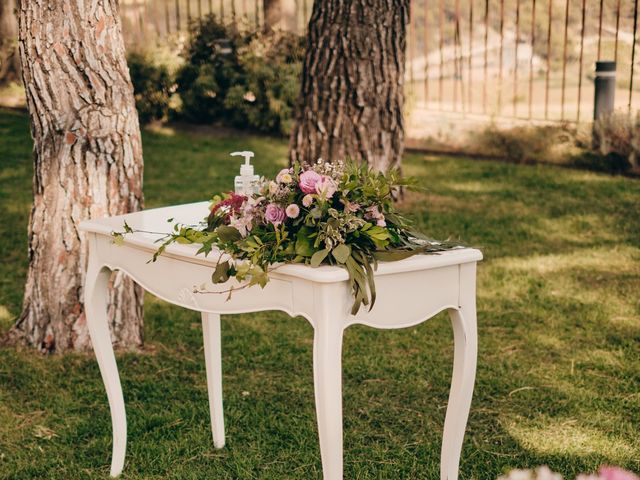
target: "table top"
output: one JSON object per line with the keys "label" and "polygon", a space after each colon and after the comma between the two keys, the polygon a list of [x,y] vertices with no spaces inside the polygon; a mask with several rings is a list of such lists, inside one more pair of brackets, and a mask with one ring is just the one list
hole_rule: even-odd
{"label": "table top", "polygon": [[[139,249],[149,256],[158,249],[157,240],[163,235],[149,232],[170,232],[174,222],[190,225],[196,225],[207,217],[209,210],[209,202],[194,203],[151,209],[123,215],[84,221],[79,225],[82,231],[110,237],[114,231],[122,231],[125,220],[132,229],[145,231],[125,235],[124,244]],[[391,262],[379,262],[375,276],[437,268],[453,265],[480,261],[483,255],[479,250],[470,248],[460,248],[434,254],[416,255],[403,260]],[[278,267],[277,272],[283,275],[297,277],[321,283],[327,283],[348,280],[348,275],[345,269],[335,266],[312,267],[300,264],[287,264]],[[166,249],[164,254],[175,258],[187,259],[192,262],[215,265],[221,253],[214,250],[208,256],[196,255],[199,244],[172,244]],[[173,219],[172,223],[167,221]]]}

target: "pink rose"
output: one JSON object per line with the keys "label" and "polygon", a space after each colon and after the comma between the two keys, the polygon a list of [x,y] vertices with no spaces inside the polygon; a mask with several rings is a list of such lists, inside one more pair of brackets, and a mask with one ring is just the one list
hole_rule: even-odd
{"label": "pink rose", "polygon": [[617,467],[603,466],[599,470],[600,477],[604,480],[640,480],[640,477],[626,470]]}
{"label": "pink rose", "polygon": [[278,225],[284,222],[286,215],[285,210],[281,206],[271,203],[267,205],[265,212],[265,220],[270,223],[274,225]]}
{"label": "pink rose", "polygon": [[299,206],[296,204],[291,204],[286,207],[285,211],[286,215],[290,218],[296,218],[299,216],[300,210]]}
{"label": "pink rose", "polygon": [[331,198],[336,191],[337,190],[337,186],[334,180],[330,177],[326,176],[322,176],[320,180],[315,184],[315,189],[317,193],[326,199]]}
{"label": "pink rose", "polygon": [[386,220],[385,222],[384,217],[377,219],[376,225],[380,227],[386,227]]}
{"label": "pink rose", "polygon": [[307,170],[300,175],[299,184],[301,191],[308,194],[316,192],[316,184],[322,179],[321,175],[316,172],[312,170]]}

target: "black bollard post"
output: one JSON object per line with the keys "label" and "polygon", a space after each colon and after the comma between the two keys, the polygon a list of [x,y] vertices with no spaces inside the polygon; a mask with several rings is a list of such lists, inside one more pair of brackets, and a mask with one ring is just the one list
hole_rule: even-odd
{"label": "black bollard post", "polygon": [[610,114],[614,111],[615,105],[616,64],[614,61],[596,61],[595,80],[594,116],[594,121],[602,116]]}

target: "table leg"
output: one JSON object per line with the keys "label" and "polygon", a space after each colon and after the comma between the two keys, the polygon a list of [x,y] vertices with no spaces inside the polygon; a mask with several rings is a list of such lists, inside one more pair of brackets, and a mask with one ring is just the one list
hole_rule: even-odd
{"label": "table leg", "polygon": [[343,323],[337,312],[333,315],[324,313],[314,318],[314,382],[316,409],[323,473],[324,480],[343,480],[343,449],[342,412],[341,357],[343,330]]}
{"label": "table leg", "polygon": [[441,480],[457,480],[463,440],[471,403],[475,379],[477,356],[477,333],[475,303],[475,298],[457,310],[450,310],[450,316],[454,332],[454,364],[451,388],[445,422],[441,458]]}
{"label": "table leg", "polygon": [[216,314],[202,312],[202,319],[206,371],[207,379],[213,441],[215,448],[223,448],[225,444],[225,433],[223,409],[222,375],[221,356],[221,338],[220,315]]}
{"label": "table leg", "polygon": [[127,435],[127,429],[125,407],[117,366],[112,344],[107,316],[106,305],[108,294],[108,288],[111,271],[98,263],[96,259],[90,256],[89,264],[85,284],[85,311],[87,324],[94,351],[97,359],[108,398],[111,414],[113,433],[113,446],[112,461],[110,473],[112,477],[118,476],[123,470],[125,458]]}

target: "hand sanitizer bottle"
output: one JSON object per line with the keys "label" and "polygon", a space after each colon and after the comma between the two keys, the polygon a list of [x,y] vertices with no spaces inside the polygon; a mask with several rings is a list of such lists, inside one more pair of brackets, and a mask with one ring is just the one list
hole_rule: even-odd
{"label": "hand sanitizer bottle", "polygon": [[240,156],[244,157],[244,162],[240,168],[240,175],[235,177],[234,186],[235,193],[241,195],[250,196],[258,193],[259,185],[259,176],[254,173],[254,166],[249,162],[254,155],[254,153],[250,151],[239,151],[229,154],[232,156]]}

